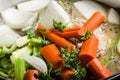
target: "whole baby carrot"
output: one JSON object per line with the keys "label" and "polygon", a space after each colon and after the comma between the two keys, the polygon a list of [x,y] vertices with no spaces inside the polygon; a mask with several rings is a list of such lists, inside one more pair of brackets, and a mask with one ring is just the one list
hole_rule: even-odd
{"label": "whole baby carrot", "polygon": [[47,62],[52,64],[54,68],[62,68],[63,64],[64,64],[64,60],[61,58],[60,53],[56,46],[54,45],[56,44],[51,44],[47,46],[46,46],[42,48],[41,48],[40,52],[43,57],[44,57]]}
{"label": "whole baby carrot", "polygon": [[91,37],[84,42],[79,53],[78,57],[81,62],[82,65],[85,66],[87,65],[89,61],[90,61],[96,57],[96,53],[98,46],[98,40],[95,35],[92,35]]}
{"label": "whole baby carrot", "polygon": [[87,66],[95,77],[96,77],[97,80],[100,79],[108,77],[112,75],[110,71],[102,65],[100,61],[96,58],[95,58],[89,62]]}
{"label": "whole baby carrot", "polygon": [[45,26],[39,25],[36,31],[38,33],[39,33],[41,29],[45,29],[46,31],[45,32],[45,36],[50,40],[56,44],[62,47],[66,47],[67,46],[69,50],[70,50],[74,49],[74,45],[65,39],[60,37],[49,30],[44,27]]}

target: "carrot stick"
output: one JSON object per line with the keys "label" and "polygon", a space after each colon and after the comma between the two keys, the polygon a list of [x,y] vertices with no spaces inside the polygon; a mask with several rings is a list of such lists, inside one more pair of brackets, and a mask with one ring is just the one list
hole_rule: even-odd
{"label": "carrot stick", "polygon": [[63,74],[61,74],[63,79],[66,80],[68,80],[74,77],[75,75],[74,71],[70,69],[63,69],[61,73]]}
{"label": "carrot stick", "polygon": [[46,29],[45,34],[45,36],[56,44],[62,47],[66,47],[67,46],[69,50],[72,50],[74,47],[74,45],[68,41],[63,38],[60,37],[52,32],[41,25],[39,25],[36,31],[38,34],[41,29]]}
{"label": "carrot stick", "polygon": [[88,28],[92,33],[105,19],[105,18],[103,14],[99,12],[95,12],[90,18],[90,19],[87,20],[87,21],[80,30],[80,32],[81,32],[85,35],[87,31]]}
{"label": "carrot stick", "polygon": [[77,31],[64,31],[66,32],[55,31],[54,33],[59,36],[65,38],[66,38],[79,37],[83,35],[81,34],[80,30],[75,30]]}
{"label": "carrot stick", "polygon": [[85,66],[87,66],[85,65],[89,63],[88,62],[92,60],[92,59],[96,57],[96,53],[98,46],[98,40],[95,35],[92,35],[91,37],[84,42],[79,53],[78,57],[81,62],[82,65]]}
{"label": "carrot stick", "polygon": [[[62,31],[64,32],[69,32],[79,30],[82,28],[80,27],[75,27],[71,28],[67,28]],[[55,29],[54,28],[53,32],[61,32],[59,31]]]}
{"label": "carrot stick", "polygon": [[60,57],[60,53],[56,46],[54,45],[56,44],[51,44],[47,46],[46,46],[42,48],[41,48],[40,52],[43,57],[44,57],[47,62],[52,64],[54,68],[62,68],[63,64],[64,64],[64,60]]}
{"label": "carrot stick", "polygon": [[88,67],[93,74],[97,79],[100,79],[108,77],[112,75],[110,71],[102,65],[100,61],[96,58],[93,59],[93,60],[88,63]]}
{"label": "carrot stick", "polygon": [[36,78],[35,79],[34,74],[38,74],[40,72],[37,70],[28,70],[25,74],[24,80],[40,80]]}

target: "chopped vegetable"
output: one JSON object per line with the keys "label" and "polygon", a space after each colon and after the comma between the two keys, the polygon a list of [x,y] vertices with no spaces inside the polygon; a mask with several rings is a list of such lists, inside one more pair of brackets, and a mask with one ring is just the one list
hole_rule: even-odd
{"label": "chopped vegetable", "polygon": [[84,36],[79,39],[83,41],[86,40],[90,37],[92,36],[90,35],[94,34],[88,30],[85,35],[86,36]]}
{"label": "chopped vegetable", "polygon": [[21,59],[16,59],[14,65],[15,76],[15,80],[24,80],[25,68],[25,61]]}
{"label": "chopped vegetable", "polygon": [[0,33],[1,31],[0,36],[0,47],[6,46],[9,47],[14,44],[16,40],[20,37],[20,35],[11,29],[6,25],[0,25]]}
{"label": "chopped vegetable", "polygon": [[31,12],[41,12],[39,11],[43,10],[43,8],[44,8],[52,1],[50,0],[30,0],[32,1],[28,1],[18,4],[17,6],[19,10]]}
{"label": "chopped vegetable", "polygon": [[112,75],[110,71],[102,65],[100,61],[96,58],[95,58],[88,63],[88,67],[96,78],[97,79],[101,79],[106,78]]}
{"label": "chopped vegetable", "polygon": [[74,3],[74,5],[83,16],[87,19],[88,19],[96,12],[101,12],[106,18],[106,13],[107,15],[106,10],[100,3],[99,5],[99,3],[88,0],[84,1],[79,1]]}
{"label": "chopped vegetable", "polygon": [[59,68],[63,67],[64,62],[62,58],[60,57],[60,53],[56,46],[54,45],[56,44],[51,44],[47,46],[46,46],[42,48],[41,47],[40,53],[45,59],[47,62],[52,64],[54,68]]}
{"label": "chopped vegetable", "polygon": [[103,14],[99,12],[95,12],[87,21],[80,30],[82,34],[83,32],[84,36],[89,29],[92,33],[102,22],[103,22],[105,18]]}
{"label": "chopped vegetable", "polygon": [[83,66],[87,66],[88,62],[95,58],[96,57],[96,53],[98,48],[98,40],[95,35],[92,35],[91,37],[84,42],[79,53],[78,57],[81,62],[81,63]]}
{"label": "chopped vegetable", "polygon": [[108,22],[112,24],[116,24],[119,25],[120,23],[120,16],[115,9],[111,8],[108,13]]}
{"label": "chopped vegetable", "polygon": [[[62,58],[63,58],[65,62],[64,67],[70,69],[72,70],[69,71],[72,72],[70,71],[73,70],[75,75],[74,76],[73,80],[77,80],[85,77],[86,75],[86,69],[85,68],[81,66],[79,59],[78,60],[77,56],[79,53],[78,49],[76,49],[72,51],[68,51],[68,49],[62,48],[60,50]],[[72,76],[73,76],[73,75],[72,74]]]}
{"label": "chopped vegetable", "polygon": [[62,32],[57,32],[59,31],[53,33],[55,33],[55,34],[61,37],[66,38],[81,37],[82,36],[80,30],[76,30],[76,31]]}
{"label": "chopped vegetable", "polygon": [[[80,27],[75,27],[71,28],[66,28],[62,31],[65,32],[69,32],[79,30],[82,28]],[[56,29],[52,31],[56,32],[59,30]]]}
{"label": "chopped vegetable", "polygon": [[22,58],[23,56],[30,55],[32,52],[32,50],[30,46],[26,46],[20,49],[18,49],[11,53],[13,54],[10,56],[11,61],[14,63],[15,60],[19,58]]}
{"label": "chopped vegetable", "polygon": [[[48,67],[48,71],[46,72],[41,72],[38,74],[33,75],[40,80],[55,80],[60,79],[61,71],[61,69],[53,69],[53,68],[52,64],[49,64]],[[56,78],[56,76],[57,76],[57,77]]]}
{"label": "chopped vegetable", "polygon": [[71,79],[75,76],[75,75],[74,71],[70,69],[64,69],[61,71],[63,79],[65,80],[68,79],[66,80]]}
{"label": "chopped vegetable", "polygon": [[28,39],[28,36],[24,36],[19,38],[16,40],[16,46],[18,47],[22,47],[26,45],[28,42],[29,44],[30,39]]}
{"label": "chopped vegetable", "polygon": [[70,17],[66,11],[54,0],[52,0],[44,11],[41,12],[39,19],[40,24],[42,24],[42,25],[47,27],[49,29],[54,29],[53,24],[53,20],[56,20],[62,22],[63,24],[70,23],[66,25],[69,27],[71,27]]}
{"label": "chopped vegetable", "polygon": [[54,28],[62,32],[63,32],[64,29],[68,27],[67,26],[61,22],[59,22],[55,20],[53,20],[53,24]]}
{"label": "chopped vegetable", "polygon": [[39,25],[37,28],[36,32],[38,33],[41,29],[46,29],[45,34],[46,37],[53,42],[58,45],[62,47],[68,46],[68,49],[71,50],[74,48],[74,45],[68,41],[63,38],[60,37],[53,33],[49,30],[44,27],[45,26]]}
{"label": "chopped vegetable", "polygon": [[10,8],[6,10],[1,13],[1,16],[4,22],[12,28],[15,29],[21,29],[27,27],[32,26],[36,20],[37,14],[38,13],[33,13],[21,11],[14,8]]}
{"label": "chopped vegetable", "polygon": [[35,68],[41,72],[46,72],[47,70],[47,66],[45,62],[44,63],[43,59],[33,56],[23,56],[22,59],[23,59]]}
{"label": "chopped vegetable", "polygon": [[39,71],[37,70],[28,70],[25,74],[24,80],[38,80],[38,79],[34,77],[34,75],[39,73]]}

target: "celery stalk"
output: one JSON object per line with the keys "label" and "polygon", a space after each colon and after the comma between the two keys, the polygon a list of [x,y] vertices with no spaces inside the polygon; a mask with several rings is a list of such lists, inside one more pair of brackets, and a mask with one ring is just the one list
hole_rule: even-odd
{"label": "celery stalk", "polygon": [[15,80],[24,80],[25,67],[25,61],[22,59],[16,59],[14,65],[15,76]]}

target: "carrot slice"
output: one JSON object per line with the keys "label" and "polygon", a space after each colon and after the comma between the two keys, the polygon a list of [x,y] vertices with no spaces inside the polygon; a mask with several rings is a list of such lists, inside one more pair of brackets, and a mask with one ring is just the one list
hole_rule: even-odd
{"label": "carrot slice", "polygon": [[69,50],[70,50],[74,49],[74,45],[65,39],[60,37],[49,30],[44,27],[45,26],[39,25],[36,32],[37,32],[38,34],[41,29],[46,29],[45,34],[45,36],[56,44],[62,47],[66,47],[67,46]]}
{"label": "carrot slice", "polygon": [[88,65],[87,65],[90,70],[94,76],[98,79],[100,79],[108,77],[112,75],[110,71],[102,65],[100,61],[96,58],[93,59],[93,60],[88,63]]}
{"label": "carrot slice", "polygon": [[38,74],[40,72],[37,70],[28,70],[25,74],[24,80],[40,80],[36,78],[35,79],[34,74]]}
{"label": "carrot slice", "polygon": [[85,64],[89,64],[87,63],[96,57],[96,53],[98,46],[98,40],[95,35],[92,35],[91,37],[84,42],[79,53],[78,57],[81,62],[82,65],[85,66],[87,65]]}
{"label": "carrot slice", "polygon": [[56,46],[54,45],[56,44],[51,44],[47,46],[46,46],[42,48],[41,48],[40,52],[43,57],[44,57],[47,62],[52,64],[54,68],[62,68],[64,63],[64,60],[60,57],[60,53]]}

